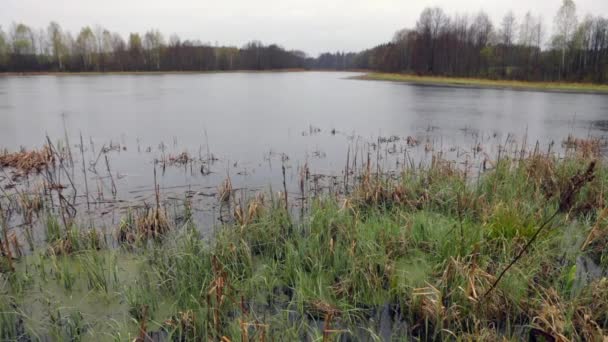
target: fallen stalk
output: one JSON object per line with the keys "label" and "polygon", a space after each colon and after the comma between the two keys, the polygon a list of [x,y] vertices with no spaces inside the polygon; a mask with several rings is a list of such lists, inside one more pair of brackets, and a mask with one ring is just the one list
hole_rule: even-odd
{"label": "fallen stalk", "polygon": [[576,194],[586,183],[591,181],[594,177],[594,172],[596,161],[592,161],[585,172],[573,176],[568,185],[568,189],[560,195],[560,201],[559,206],[553,214],[539,226],[533,235],[522,249],[510,263],[506,266],[483,296],[484,299],[495,289],[508,270],[513,267],[516,262],[521,258],[534,242],[540,234],[557,216],[561,212],[567,212],[572,206],[573,198]]}

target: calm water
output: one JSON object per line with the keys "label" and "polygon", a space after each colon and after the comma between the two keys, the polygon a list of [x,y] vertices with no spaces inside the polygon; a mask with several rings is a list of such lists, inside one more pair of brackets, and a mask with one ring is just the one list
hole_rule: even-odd
{"label": "calm water", "polygon": [[0,77],[0,147],[12,150],[43,146],[46,133],[54,140],[62,139],[67,132],[71,145],[79,144],[79,134],[84,136],[87,162],[92,163],[102,145],[119,144],[127,149],[112,154],[110,159],[122,196],[133,195],[138,190],[152,187],[153,160],[162,156],[187,151],[193,156],[206,155],[208,151],[221,160],[212,167],[213,175],[204,176],[197,170],[170,168],[159,178],[163,186],[215,187],[229,173],[236,186],[261,187],[279,183],[281,155],[288,155],[288,175],[292,181],[297,175],[297,167],[307,161],[316,172],[340,172],[344,166],[348,148],[381,136],[416,137],[421,141],[429,141],[439,150],[459,145],[465,152],[478,142],[497,145],[510,134],[517,140],[527,136],[530,145],[539,140],[543,145],[553,140],[559,144],[568,134],[600,136],[608,126],[608,96],[485,89],[419,86],[398,83],[365,81],[349,79],[354,73],[302,72],[298,73],[257,73],[67,76]]}

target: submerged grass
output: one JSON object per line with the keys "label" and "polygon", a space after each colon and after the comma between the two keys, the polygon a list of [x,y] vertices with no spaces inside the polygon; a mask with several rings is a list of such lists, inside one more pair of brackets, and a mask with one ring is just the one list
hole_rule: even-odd
{"label": "submerged grass", "polygon": [[608,93],[608,85],[585,83],[578,83],[566,82],[562,83],[556,82],[535,82],[485,79],[453,77],[426,76],[398,73],[369,73],[362,76],[357,77],[357,79],[370,80],[378,80],[413,83],[421,84],[455,86],[481,87],[500,88],[506,88],[528,90],[562,91],[569,92],[583,92]]}
{"label": "submerged grass", "polygon": [[[266,201],[261,196],[239,203],[233,211],[234,223],[223,226],[211,240],[202,239],[190,220],[175,227],[158,207],[142,213],[129,213],[121,222],[116,238],[122,248],[109,250],[98,235],[71,226],[68,230],[50,213],[47,221],[47,241],[51,247],[60,242],[63,249],[41,250],[15,261],[15,271],[5,267],[0,277],[0,339],[141,340],[243,340],[429,340],[602,340],[608,337],[608,249],[605,183],[608,179],[608,168],[600,161],[587,179],[571,190],[596,155],[574,154],[565,159],[535,154],[518,160],[504,158],[477,180],[471,181],[452,163],[436,160],[429,167],[404,170],[397,178],[371,173],[372,167],[362,168],[349,195],[328,194],[315,197],[301,220],[295,221],[287,210],[282,195]],[[546,229],[537,235],[542,222],[549,222]],[[231,198],[220,198],[227,206]]]}

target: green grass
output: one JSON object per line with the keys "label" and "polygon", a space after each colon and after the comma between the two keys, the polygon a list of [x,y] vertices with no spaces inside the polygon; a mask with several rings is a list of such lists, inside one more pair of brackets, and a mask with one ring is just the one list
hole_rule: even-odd
{"label": "green grass", "polygon": [[[559,215],[488,296],[484,297],[499,272],[517,255],[539,226],[560,205],[560,196],[571,182],[572,177],[585,170],[590,159],[536,156],[520,161],[504,159],[478,181],[464,180],[463,174],[440,163],[425,169],[404,170],[402,176],[392,181],[363,174],[350,196],[339,198],[331,194],[313,199],[305,217],[298,222],[289,216],[280,200],[273,200],[246,223],[225,225],[212,240],[202,240],[191,222],[175,227],[162,239],[125,243],[119,250],[96,244],[88,231],[61,227],[58,219],[46,218],[48,241],[70,241],[72,252],[56,255],[44,247],[18,261],[16,271],[0,274],[0,339],[9,340],[23,336],[70,340],[134,340],[143,328],[149,335],[164,331],[172,340],[218,340],[225,336],[231,340],[335,340],[341,337],[363,340],[392,339],[447,340],[522,340],[537,332],[577,340],[599,340],[608,333],[608,278],[587,278],[579,260],[591,260],[600,267],[607,256],[608,222],[598,217],[608,198],[604,186],[608,178],[608,168],[601,162],[595,171],[595,178],[580,189],[568,209]],[[387,321],[382,314],[388,308],[399,313],[399,322]],[[595,226],[597,233],[587,249],[581,246]],[[388,332],[379,328],[382,324],[393,327]],[[323,329],[325,321],[331,329]]]}
{"label": "green grass", "polygon": [[581,92],[608,93],[608,85],[602,84],[563,82],[534,82],[486,79],[474,78],[449,77],[427,76],[419,76],[410,74],[392,73],[369,73],[362,76],[356,77],[357,79],[370,80],[377,80],[401,82],[419,84],[452,86],[494,88],[502,88],[528,90],[560,91],[569,92]]}

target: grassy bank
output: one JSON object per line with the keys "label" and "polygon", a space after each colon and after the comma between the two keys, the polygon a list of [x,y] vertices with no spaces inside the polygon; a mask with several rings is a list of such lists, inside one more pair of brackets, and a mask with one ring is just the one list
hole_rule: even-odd
{"label": "grassy bank", "polygon": [[223,226],[212,239],[202,239],[189,218],[193,209],[187,204],[179,220],[172,220],[160,206],[128,212],[110,237],[76,222],[66,223],[55,212],[40,210],[45,224],[46,245],[27,256],[19,256],[20,245],[2,233],[0,289],[0,339],[111,340],[220,340],[224,341],[309,340],[486,340],[556,339],[601,340],[608,335],[608,225],[607,196],[608,167],[585,152],[562,159],[536,153],[521,159],[503,158],[477,180],[467,179],[454,163],[437,159],[429,167],[406,169],[396,177],[373,173],[374,167],[362,168],[348,194],[331,193],[311,199],[307,210],[299,220],[288,212],[282,195],[265,194],[232,206],[233,223]]}
{"label": "grassy bank", "polygon": [[447,77],[424,76],[420,76],[408,74],[392,73],[369,73],[365,75],[357,77],[357,79],[370,80],[379,80],[420,84],[468,87],[499,88],[511,89],[528,90],[557,91],[566,92],[603,93],[608,94],[608,85],[604,85],[587,83],[568,83],[546,82],[535,82],[496,80],[469,78]]}

